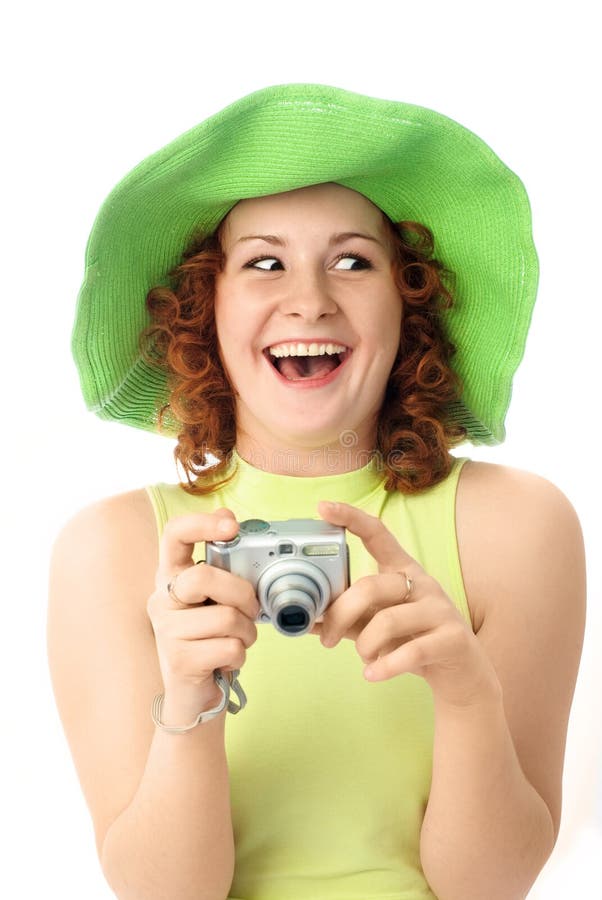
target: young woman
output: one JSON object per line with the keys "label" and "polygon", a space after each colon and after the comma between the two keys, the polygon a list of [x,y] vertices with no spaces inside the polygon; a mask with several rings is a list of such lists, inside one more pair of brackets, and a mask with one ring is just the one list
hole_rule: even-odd
{"label": "young woman", "polygon": [[[475,135],[432,111],[313,85],[269,88],[243,99],[146,160],[117,187],[102,209],[91,237],[73,344],[88,405],[102,416],[179,434],[176,454],[187,480],[111,498],[80,513],[57,539],[52,569],[49,626],[50,660],[57,700],[94,825],[104,874],[122,900],[349,898],[508,900],[525,897],[553,848],[560,822],[563,755],[584,627],[584,562],[580,528],[572,507],[555,486],[533,474],[452,456],[448,450],[466,438],[480,444],[501,441],[511,382],[523,350],[537,283],[528,202],[520,182]],[[313,519],[344,528],[350,555],[350,583],[295,636],[260,621],[257,578],[204,563],[207,542],[234,540],[248,519],[276,522]]]}

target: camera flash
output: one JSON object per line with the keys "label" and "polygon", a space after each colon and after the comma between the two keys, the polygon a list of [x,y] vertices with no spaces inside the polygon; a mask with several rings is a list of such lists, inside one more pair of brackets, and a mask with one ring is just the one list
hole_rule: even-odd
{"label": "camera flash", "polygon": [[311,557],[326,556],[339,556],[339,546],[336,544],[314,544],[312,545],[307,545],[303,547],[302,552],[305,556]]}

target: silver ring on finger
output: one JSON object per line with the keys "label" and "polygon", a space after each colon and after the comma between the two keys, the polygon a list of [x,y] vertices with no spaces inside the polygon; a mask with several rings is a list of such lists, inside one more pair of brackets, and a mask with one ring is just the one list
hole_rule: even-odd
{"label": "silver ring on finger", "polygon": [[414,582],[405,572],[399,573],[405,578],[406,584],[406,592],[400,602],[404,603],[404,602],[408,601],[413,592]]}
{"label": "silver ring on finger", "polygon": [[176,573],[167,584],[167,591],[168,595],[172,601],[182,608],[187,608],[188,604],[184,603],[177,595],[174,588],[178,576]]}

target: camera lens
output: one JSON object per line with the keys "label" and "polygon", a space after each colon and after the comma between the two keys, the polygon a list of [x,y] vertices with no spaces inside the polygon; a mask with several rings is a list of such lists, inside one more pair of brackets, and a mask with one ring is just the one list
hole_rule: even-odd
{"label": "camera lens", "polygon": [[306,630],[310,622],[310,618],[306,609],[300,606],[295,605],[291,605],[280,610],[277,617],[278,624],[281,630],[285,631],[290,634],[294,634]]}
{"label": "camera lens", "polygon": [[282,559],[266,567],[257,581],[257,594],[262,610],[280,633],[290,636],[299,636],[310,632],[317,617],[322,614],[330,600],[330,585],[328,579],[320,569],[304,560],[290,558]]}

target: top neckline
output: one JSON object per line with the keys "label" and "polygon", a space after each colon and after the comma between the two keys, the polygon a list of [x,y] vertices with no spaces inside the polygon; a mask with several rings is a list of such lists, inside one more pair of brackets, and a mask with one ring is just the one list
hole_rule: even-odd
{"label": "top neckline", "polygon": [[235,449],[231,452],[231,462],[229,474],[234,470],[234,477],[223,488],[224,493],[235,492],[238,499],[244,502],[247,497],[254,500],[263,492],[268,496],[299,497],[310,503],[322,500],[334,500],[352,504],[356,504],[383,485],[385,474],[377,456],[373,456],[365,466],[347,472],[328,474],[317,476],[304,476],[301,471],[298,475],[274,473],[254,466],[241,457]]}

